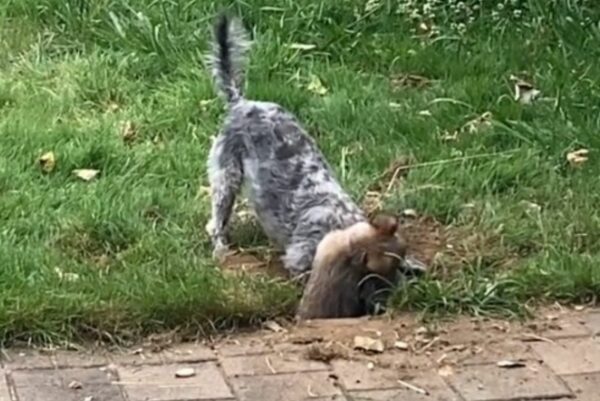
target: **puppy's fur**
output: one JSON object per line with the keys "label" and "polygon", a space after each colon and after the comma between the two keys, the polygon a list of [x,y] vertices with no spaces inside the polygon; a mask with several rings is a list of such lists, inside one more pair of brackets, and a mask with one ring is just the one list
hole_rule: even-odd
{"label": "puppy's fur", "polygon": [[[327,234],[317,247],[310,276],[297,311],[297,319],[333,318],[354,317],[369,313],[369,298],[379,291],[396,282],[401,269],[406,250],[406,243],[396,233],[398,224],[395,218],[385,215],[378,215],[370,223],[360,222],[342,230],[335,230]],[[368,275],[374,275],[373,280],[379,278],[380,281],[368,281]]]}
{"label": "puppy's fur", "polygon": [[208,172],[212,195],[212,215],[207,228],[213,244],[213,256],[223,257],[228,247],[228,225],[235,199],[244,182],[247,186],[249,202],[267,236],[277,245],[285,250],[284,266],[293,276],[309,270],[318,244],[327,233],[365,221],[364,214],[351,198],[342,188],[316,144],[293,115],[276,103],[247,100],[243,96],[244,77],[243,64],[249,44],[246,34],[238,21],[222,15],[214,26],[214,46],[211,62],[212,72],[218,88],[226,101],[228,112],[222,130],[213,144],[208,159]]}

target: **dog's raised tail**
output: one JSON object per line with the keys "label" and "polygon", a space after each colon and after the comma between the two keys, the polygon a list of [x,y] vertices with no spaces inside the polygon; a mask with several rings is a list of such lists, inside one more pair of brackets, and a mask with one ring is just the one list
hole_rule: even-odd
{"label": "dog's raised tail", "polygon": [[209,58],[209,64],[212,70],[213,78],[219,91],[225,98],[228,103],[232,104],[237,102],[243,98],[244,80],[244,70],[246,59],[246,54],[250,46],[249,38],[240,21],[227,15],[226,13],[222,13],[218,18],[214,25],[212,54]]}

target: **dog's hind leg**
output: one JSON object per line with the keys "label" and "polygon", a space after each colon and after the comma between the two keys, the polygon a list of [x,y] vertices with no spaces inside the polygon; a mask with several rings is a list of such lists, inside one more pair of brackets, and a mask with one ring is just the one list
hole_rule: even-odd
{"label": "dog's hind leg", "polygon": [[214,258],[221,259],[225,256],[228,250],[228,227],[236,197],[239,193],[243,180],[243,170],[241,157],[243,150],[242,145],[232,136],[222,135],[217,138],[212,147],[208,159],[208,173],[211,190],[211,202],[212,206],[211,217],[206,227],[207,231],[211,238]]}

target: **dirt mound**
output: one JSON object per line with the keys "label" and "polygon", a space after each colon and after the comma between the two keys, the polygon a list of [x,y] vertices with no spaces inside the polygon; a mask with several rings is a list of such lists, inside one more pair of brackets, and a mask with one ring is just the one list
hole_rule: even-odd
{"label": "dirt mound", "polygon": [[[456,233],[450,233],[449,229],[430,217],[424,217],[402,217],[400,221],[400,232],[405,234],[408,247],[408,255],[420,261],[428,267],[435,265],[442,255],[446,256],[446,262],[454,266],[458,265],[465,257],[459,248],[448,243],[448,238],[456,238]],[[226,258],[220,267],[229,272],[264,274],[279,278],[285,278],[289,277],[281,262],[281,254],[266,247],[257,247],[237,250]]]}

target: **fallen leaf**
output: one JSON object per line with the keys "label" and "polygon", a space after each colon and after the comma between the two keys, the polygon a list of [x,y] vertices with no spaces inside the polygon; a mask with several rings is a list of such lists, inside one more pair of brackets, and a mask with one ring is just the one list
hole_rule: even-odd
{"label": "fallen leaf", "polygon": [[78,381],[72,381],[68,384],[68,388],[71,389],[75,390],[82,389],[83,387],[82,383]]}
{"label": "fallen leaf", "polygon": [[51,151],[45,153],[39,157],[38,162],[41,168],[45,173],[49,173],[53,171],[56,165],[56,161],[55,154]]}
{"label": "fallen leaf", "polygon": [[286,331],[276,322],[271,320],[264,322],[264,327],[272,331],[277,333]]}
{"label": "fallen leaf", "polygon": [[428,333],[428,329],[426,327],[422,326],[415,330],[415,334],[420,335],[426,335],[424,334]]}
{"label": "fallen leaf", "polygon": [[515,88],[515,100],[520,102],[522,104],[529,104],[538,98],[541,92],[535,88],[532,84],[517,77],[513,75],[509,78],[514,82]]}
{"label": "fallen leaf", "polygon": [[455,141],[458,139],[458,131],[455,131],[451,133],[450,132],[446,132],[442,137],[442,141],[446,142]]}
{"label": "fallen leaf", "polygon": [[502,360],[497,362],[497,366],[503,368],[517,368],[524,367],[526,366],[524,362],[520,361],[512,360]]}
{"label": "fallen leaf", "polygon": [[135,126],[132,121],[128,120],[127,119],[123,125],[121,133],[121,137],[124,142],[129,143],[133,142],[135,139],[137,135],[137,131]]}
{"label": "fallen leaf", "polygon": [[454,373],[453,367],[449,365],[445,365],[438,370],[438,374],[443,377],[448,377],[453,375]]}
{"label": "fallen leaf", "polygon": [[195,370],[192,368],[181,368],[175,372],[175,377],[178,378],[187,378],[195,376],[196,374]]}
{"label": "fallen leaf", "polygon": [[577,166],[581,165],[586,162],[587,162],[588,158],[589,151],[586,149],[578,149],[567,154],[567,160],[571,165],[572,166]]}
{"label": "fallen leaf", "polygon": [[74,282],[78,280],[79,280],[79,275],[76,273],[67,272],[63,272],[59,267],[55,267],[54,272],[58,275],[59,279],[69,282]]}
{"label": "fallen leaf", "polygon": [[74,174],[79,178],[84,181],[88,182],[95,178],[98,174],[100,170],[90,169],[75,169],[77,170],[73,170],[73,174]]}
{"label": "fallen leaf", "polygon": [[414,74],[399,74],[392,77],[390,82],[393,89],[408,88],[408,87],[415,88],[420,88],[425,87],[431,84],[431,80],[426,77],[420,75]]}
{"label": "fallen leaf", "polygon": [[360,336],[354,336],[354,349],[357,349],[365,351],[370,352],[382,353],[385,348],[383,343],[381,340],[368,337]]}
{"label": "fallen leaf", "polygon": [[415,209],[412,209],[408,208],[410,209],[405,209],[401,212],[402,216],[407,217],[414,218],[418,217],[418,213],[417,212]]}
{"label": "fallen leaf", "polygon": [[394,347],[396,348],[404,351],[409,349],[409,347],[408,343],[401,341],[397,341],[394,343]]}
{"label": "fallen leaf", "polygon": [[471,134],[479,132],[483,129],[492,126],[492,118],[493,116],[491,112],[487,111],[479,116],[469,121],[465,124],[461,130],[465,130]]}
{"label": "fallen leaf", "polygon": [[307,87],[308,90],[318,95],[324,96],[323,95],[327,94],[328,90],[327,89],[322,83],[319,77],[315,75],[312,75],[309,83]]}
{"label": "fallen leaf", "polygon": [[109,102],[111,103],[108,103],[106,108],[108,112],[115,112],[119,109],[119,105],[118,104],[114,102]]}
{"label": "fallen leaf", "polygon": [[317,46],[313,44],[293,43],[289,45],[289,48],[297,50],[311,50],[316,48]]}

